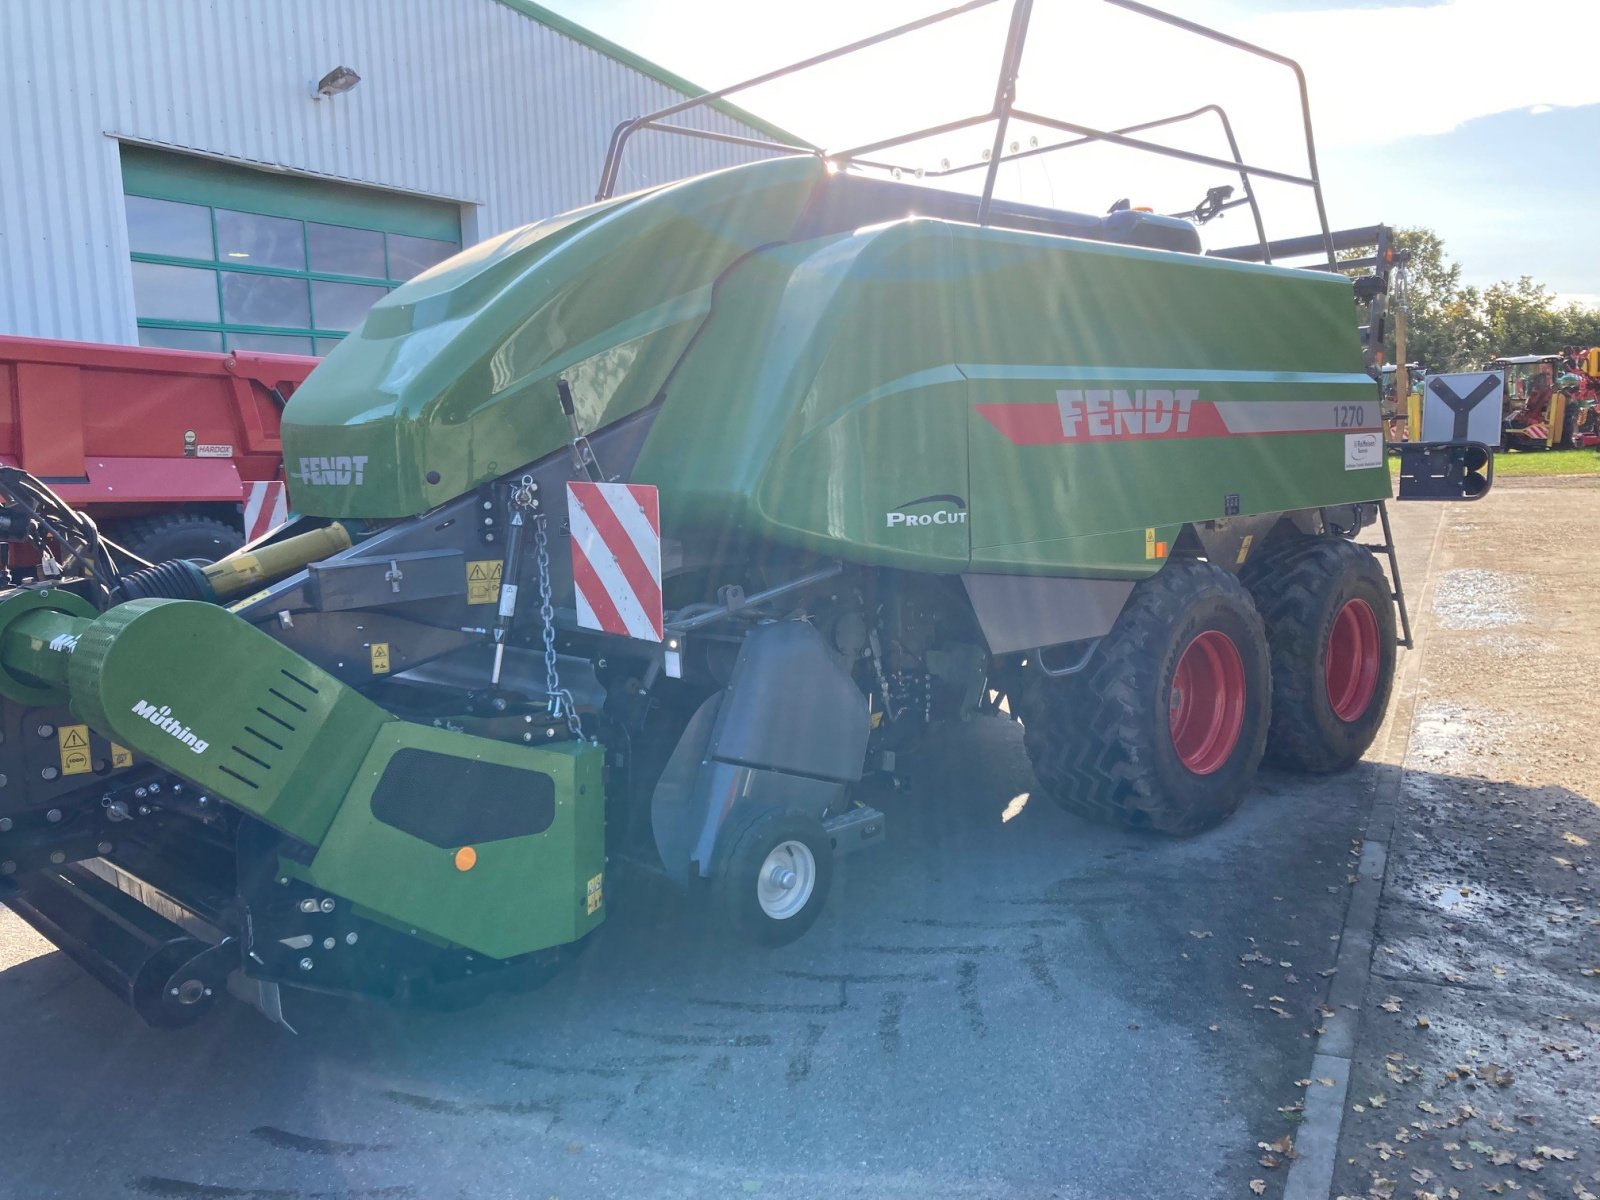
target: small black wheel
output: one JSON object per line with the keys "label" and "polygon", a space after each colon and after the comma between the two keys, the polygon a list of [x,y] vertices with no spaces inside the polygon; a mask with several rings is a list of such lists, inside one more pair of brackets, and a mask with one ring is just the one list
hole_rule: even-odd
{"label": "small black wheel", "polygon": [[1254,778],[1263,751],[1271,692],[1270,670],[1262,624],[1248,594],[1235,577],[1219,566],[1196,560],[1175,560],[1136,587],[1114,626],[1082,669],[1072,675],[1050,676],[1033,663],[1019,672],[1020,683],[1008,690],[1024,726],[1024,742],[1043,792],[1069,811],[1094,819],[1174,835],[1191,835],[1219,824],[1235,810]]}
{"label": "small black wheel", "polygon": [[1317,773],[1340,771],[1356,763],[1370,746],[1384,720],[1396,666],[1397,651],[1394,605],[1386,577],[1372,552],[1341,537],[1319,536],[1298,539],[1250,564],[1244,576],[1265,622],[1272,657],[1273,707],[1265,756],[1274,764]]}
{"label": "small black wheel", "polygon": [[761,814],[735,837],[712,884],[712,901],[720,922],[735,935],[761,946],[776,947],[796,940],[812,926],[825,904],[833,869],[833,850],[831,840],[819,821],[798,811],[776,810]]}
{"label": "small black wheel", "polygon": [[195,513],[174,512],[167,514],[133,519],[119,524],[111,533],[112,540],[154,565],[177,559],[189,560],[204,565],[220,560],[243,545],[243,536],[237,528],[219,519]]}

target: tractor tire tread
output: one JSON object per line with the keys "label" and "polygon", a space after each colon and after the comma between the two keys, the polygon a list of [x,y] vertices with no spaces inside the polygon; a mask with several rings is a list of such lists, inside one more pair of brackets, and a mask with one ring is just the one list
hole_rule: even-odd
{"label": "tractor tire tread", "polygon": [[1186,836],[1214,826],[1231,813],[1233,806],[1179,806],[1162,794],[1150,766],[1152,723],[1164,729],[1140,698],[1156,693],[1159,664],[1149,649],[1193,604],[1214,597],[1225,599],[1247,617],[1261,643],[1265,636],[1248,594],[1231,572],[1196,560],[1174,560],[1136,588],[1112,632],[1102,642],[1080,675],[1055,678],[1036,670],[1022,670],[1016,705],[1024,726],[1024,744],[1043,789],[1064,809],[1094,821]]}
{"label": "tractor tire tread", "polygon": [[[1305,651],[1323,636],[1311,619],[1327,581],[1347,570],[1371,580],[1386,596],[1390,587],[1374,552],[1341,536],[1321,535],[1295,539],[1249,563],[1241,576],[1265,622],[1272,663],[1274,700],[1264,760],[1274,765],[1317,773],[1329,773],[1346,768],[1354,762],[1348,751],[1330,745],[1316,724],[1311,689],[1324,687],[1320,671],[1308,670]],[[1383,674],[1371,704],[1386,709],[1393,671]],[[1380,635],[1392,638],[1392,614],[1379,622]]]}

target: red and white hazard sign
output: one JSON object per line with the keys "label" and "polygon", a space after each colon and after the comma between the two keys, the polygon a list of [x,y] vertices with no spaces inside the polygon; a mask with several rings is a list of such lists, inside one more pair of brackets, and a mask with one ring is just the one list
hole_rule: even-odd
{"label": "red and white hazard sign", "polygon": [[283,481],[257,481],[249,484],[249,490],[244,506],[243,520],[246,542],[254,541],[284,522],[288,515],[286,489]]}
{"label": "red and white hazard sign", "polygon": [[659,643],[663,638],[663,606],[661,584],[661,548],[658,491],[654,486],[613,483],[568,482],[568,496],[572,560],[578,624],[587,628]]}

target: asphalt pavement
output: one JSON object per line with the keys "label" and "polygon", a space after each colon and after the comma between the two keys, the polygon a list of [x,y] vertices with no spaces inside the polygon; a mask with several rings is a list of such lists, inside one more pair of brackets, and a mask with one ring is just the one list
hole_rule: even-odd
{"label": "asphalt pavement", "polygon": [[[295,998],[292,1036],[239,1005],[179,1032],[152,1031],[6,911],[0,910],[0,1125],[8,1149],[0,1189],[7,1200],[54,1197],[305,1200],[325,1198],[874,1197],[1206,1198],[1282,1192],[1283,1159],[1262,1148],[1298,1131],[1352,885],[1381,763],[1322,779],[1267,771],[1239,813],[1220,829],[1190,840],[1159,839],[1091,826],[1028,794],[1033,786],[1017,726],[998,718],[944,731],[911,767],[911,788],[874,800],[890,815],[888,844],[841,863],[828,911],[804,939],[777,952],[740,948],[709,937],[693,906],[647,877],[620,881],[602,937],[567,973],[536,994],[495,996],[465,1013],[427,1013],[318,997]],[[1396,514],[1413,587],[1420,578],[1444,508],[1415,505]]]}

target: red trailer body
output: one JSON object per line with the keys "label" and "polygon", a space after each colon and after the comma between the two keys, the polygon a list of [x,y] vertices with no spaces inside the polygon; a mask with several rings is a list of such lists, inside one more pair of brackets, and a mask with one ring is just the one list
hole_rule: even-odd
{"label": "red trailer body", "polygon": [[315,358],[250,352],[209,353],[0,336],[0,461],[24,468],[47,483],[66,503],[89,512],[113,539],[142,554],[141,544],[163,557],[213,557],[267,531],[286,516],[279,427],[282,405],[320,360]]}

